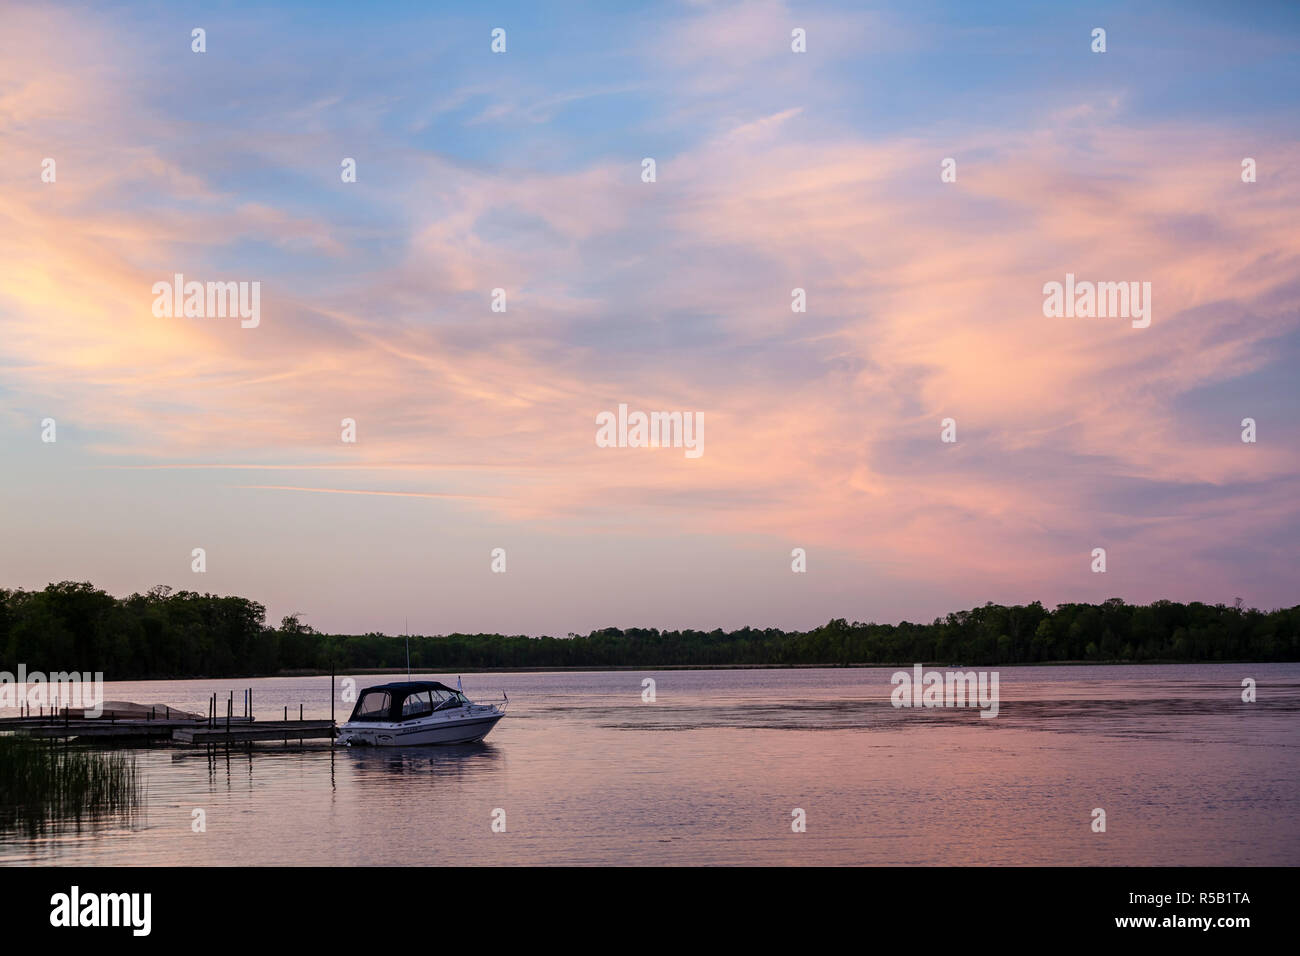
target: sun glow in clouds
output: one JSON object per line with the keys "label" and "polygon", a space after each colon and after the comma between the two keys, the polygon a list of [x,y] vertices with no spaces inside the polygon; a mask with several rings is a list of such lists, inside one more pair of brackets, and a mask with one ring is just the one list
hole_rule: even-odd
{"label": "sun glow in clouds", "polygon": [[[810,627],[827,619],[921,620],[986,602],[1220,599],[1289,607],[1300,549],[1300,416],[1293,414],[1300,336],[1293,291],[1300,286],[1300,115],[1287,85],[1300,35],[1294,10],[1198,11],[1156,0],[1160,31],[1127,24],[1105,54],[1090,52],[1090,25],[1048,6],[1007,18],[947,4],[924,16],[908,5],[680,4],[653,16],[612,8],[593,34],[507,3],[497,53],[484,23],[467,26],[439,5],[406,5],[389,22],[325,13],[243,3],[200,37],[128,6],[107,11],[19,0],[6,7],[0,54],[18,83],[0,93],[0,258],[0,502],[10,502],[0,580],[39,588],[72,572],[120,593],[188,578],[192,542],[240,560],[213,562],[212,586],[259,597],[275,618],[310,603],[322,628],[370,630],[396,594],[419,599],[431,574],[462,576],[437,607],[444,624],[540,634],[625,624]],[[511,540],[513,600],[504,601],[463,556]],[[1219,98],[1186,86],[1212,28]],[[691,572],[672,608],[645,605],[635,579],[671,586]],[[327,521],[355,536],[324,562],[308,545]],[[1091,575],[1079,556],[1105,541],[1108,573]],[[817,557],[798,578],[785,571],[794,543]],[[281,489],[231,491],[222,476],[246,467],[247,482]],[[952,56],[990,42],[1021,57]],[[339,441],[341,419],[358,422],[357,442]],[[436,554],[413,542],[464,541]],[[556,560],[516,565],[531,548]]]}

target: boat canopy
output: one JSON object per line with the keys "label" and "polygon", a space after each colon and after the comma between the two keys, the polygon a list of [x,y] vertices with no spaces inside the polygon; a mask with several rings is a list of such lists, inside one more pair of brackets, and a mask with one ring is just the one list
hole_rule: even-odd
{"label": "boat canopy", "polygon": [[435,681],[407,681],[374,686],[364,689],[353,710],[350,721],[383,721],[398,722],[428,716],[435,712],[463,706],[469,702],[461,692]]}

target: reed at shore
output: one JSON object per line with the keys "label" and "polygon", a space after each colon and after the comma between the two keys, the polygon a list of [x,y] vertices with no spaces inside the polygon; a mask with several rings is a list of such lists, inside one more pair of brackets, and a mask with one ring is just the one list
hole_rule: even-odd
{"label": "reed at shore", "polygon": [[134,755],[127,753],[97,752],[60,742],[5,735],[0,737],[0,829],[21,829],[34,833],[54,824],[115,818],[128,821],[140,807],[143,786]]}

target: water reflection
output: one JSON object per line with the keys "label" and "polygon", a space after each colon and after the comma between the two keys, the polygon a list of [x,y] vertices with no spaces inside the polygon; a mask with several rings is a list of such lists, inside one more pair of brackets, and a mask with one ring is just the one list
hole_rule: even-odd
{"label": "water reflection", "polygon": [[[324,742],[266,742],[223,748],[158,748],[136,752],[147,789],[147,826],[34,838],[0,833],[0,863],[231,865],[450,864],[888,864],[1293,865],[1300,856],[1300,665],[1223,665],[1003,669],[999,717],[982,720],[976,710],[896,709],[889,702],[891,670],[633,672],[493,675],[509,692],[513,709],[487,742],[428,748],[338,748]],[[256,681],[256,698],[279,714],[285,701],[310,700],[328,718],[328,700],[309,696],[319,678]],[[114,698],[185,700],[185,687],[164,684],[113,690]],[[1089,830],[1090,810],[1104,805],[1116,831],[1104,840]],[[642,703],[640,680],[651,673],[658,683],[657,703]],[[1240,701],[1242,676],[1259,679],[1258,703]],[[808,811],[808,832],[790,833],[792,807]],[[500,807],[509,817],[506,832],[492,832],[490,816]],[[207,812],[207,834],[190,830],[195,808]]]}
{"label": "water reflection", "polygon": [[355,771],[355,779],[363,786],[385,785],[389,775],[417,775],[437,777],[457,778],[489,772],[503,762],[503,754],[498,746],[483,742],[417,748],[359,747],[338,748],[342,757],[350,762]]}

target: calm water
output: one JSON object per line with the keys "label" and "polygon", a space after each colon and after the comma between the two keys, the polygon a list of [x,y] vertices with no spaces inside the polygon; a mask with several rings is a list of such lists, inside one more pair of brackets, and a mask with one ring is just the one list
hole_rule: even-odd
{"label": "calm water", "polygon": [[[0,832],[0,862],[80,864],[1108,864],[1300,864],[1300,665],[1226,665],[1002,668],[1000,716],[981,720],[975,711],[893,709],[889,702],[891,669],[676,671],[465,675],[469,696],[510,696],[510,712],[484,744],[450,748],[357,750],[263,744],[231,751],[165,747],[137,751],[148,790],[145,811],[132,826],[90,824],[31,839]],[[303,703],[307,717],[329,717],[329,678],[119,683],[106,686],[106,697],[206,711],[207,695],[253,688],[256,713],[267,720]],[[1240,702],[1240,680],[1258,680],[1258,702]],[[1095,806],[1107,810],[1107,833],[1092,833],[1089,824]],[[642,678],[656,679],[657,702],[642,703]],[[791,810],[806,810],[807,832],[791,832]],[[191,832],[193,809],[206,810],[207,833]],[[492,813],[505,810],[506,833],[491,832]],[[358,686],[389,680],[368,676]]]}

